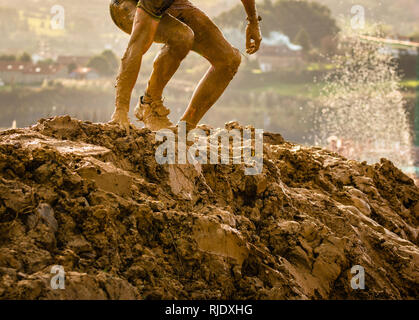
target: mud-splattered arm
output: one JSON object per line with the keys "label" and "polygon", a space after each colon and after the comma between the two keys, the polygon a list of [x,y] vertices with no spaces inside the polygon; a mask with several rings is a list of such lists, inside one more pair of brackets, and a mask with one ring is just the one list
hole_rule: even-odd
{"label": "mud-splattered arm", "polygon": [[241,0],[241,2],[242,2],[248,17],[248,21],[250,22],[251,21],[258,22],[258,18],[257,11],[256,7],[255,0]]}
{"label": "mud-splattered arm", "polygon": [[259,23],[260,19],[257,13],[256,5],[255,0],[241,0],[242,2],[248,17],[247,16],[248,24],[246,30],[246,51],[248,54],[252,54],[256,53],[259,49],[262,39],[261,31],[260,30]]}

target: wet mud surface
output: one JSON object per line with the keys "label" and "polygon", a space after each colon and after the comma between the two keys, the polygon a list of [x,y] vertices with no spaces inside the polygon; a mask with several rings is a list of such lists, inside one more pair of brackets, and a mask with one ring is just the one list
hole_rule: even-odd
{"label": "wet mud surface", "polygon": [[[158,146],[153,133],[146,129],[133,130],[129,136],[115,126],[88,123],[65,117],[44,120],[29,128],[0,132],[0,299],[417,299],[419,295],[419,191],[412,180],[386,160],[374,165],[350,161],[323,149],[298,146],[284,141],[280,135],[265,134],[263,174],[256,176],[245,176],[243,165],[204,165],[199,168],[187,165],[157,165],[154,152]],[[52,290],[50,284],[53,265],[62,265],[66,273],[65,290]],[[351,285],[351,267],[359,265],[365,269],[365,290],[352,290]]]}

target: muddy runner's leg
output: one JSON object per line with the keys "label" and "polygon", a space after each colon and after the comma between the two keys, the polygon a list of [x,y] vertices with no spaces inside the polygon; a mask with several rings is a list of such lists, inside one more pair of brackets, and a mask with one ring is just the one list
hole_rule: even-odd
{"label": "muddy runner's leg", "polygon": [[137,80],[142,60],[142,56],[147,52],[153,41],[159,22],[159,21],[153,18],[141,8],[137,8],[136,12],[133,29],[127,49],[122,59],[120,68],[116,83],[116,92],[115,111],[112,117],[112,122],[117,123],[129,131],[129,125],[128,114],[130,106],[130,102],[132,91]]}
{"label": "muddy runner's leg", "polygon": [[[187,110],[181,119],[195,126],[222,94],[234,76],[240,64],[241,58],[239,51],[230,45],[216,25],[200,9],[188,5],[175,10],[168,10],[176,16],[175,18],[168,14],[164,16],[160,23],[154,41],[166,44],[154,61],[154,68],[148,85],[147,94],[153,96],[155,101],[160,99],[164,88],[178,68],[182,60],[187,54],[190,48],[207,59],[212,65],[196,89]],[[124,27],[121,22],[117,23],[125,32],[130,32],[131,28],[130,23],[126,23],[132,15],[129,10],[130,4],[127,8],[120,11],[113,20],[123,20],[119,15],[126,17]],[[134,0],[124,0],[130,2]]]}
{"label": "muddy runner's leg", "polygon": [[229,43],[218,28],[205,13],[195,7],[190,9],[184,10],[178,19],[186,23],[194,32],[194,44],[192,50],[198,53],[207,59],[211,64],[211,66],[196,88],[191,101],[181,120],[186,122],[191,126],[196,126],[209,109],[213,106],[225,90],[233,78],[237,71],[241,62],[241,57],[240,52]]}
{"label": "muddy runner's leg", "polygon": [[[169,14],[165,14],[160,21],[155,37],[154,41],[158,43],[164,43],[163,47],[155,59],[152,73],[147,87],[146,94],[152,100],[156,101],[161,100],[164,88],[177,70],[181,62],[192,48],[194,40],[194,34],[192,29]],[[137,0],[111,0],[111,16],[116,25],[122,30],[130,34],[132,29],[133,22],[135,15]],[[178,14],[180,10],[171,10],[174,14]]]}
{"label": "muddy runner's leg", "polygon": [[153,70],[146,91],[146,95],[153,101],[161,100],[164,89],[179,67],[182,61],[192,48],[194,41],[194,31],[185,24],[168,14],[166,14],[161,20],[155,36],[155,42],[165,44],[154,60]]}

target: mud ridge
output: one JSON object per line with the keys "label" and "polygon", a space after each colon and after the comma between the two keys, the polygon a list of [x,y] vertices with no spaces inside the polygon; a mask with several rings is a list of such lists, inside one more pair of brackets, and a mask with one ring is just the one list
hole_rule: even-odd
{"label": "mud ridge", "polygon": [[[263,173],[256,176],[245,176],[243,165],[204,165],[199,168],[188,165],[157,165],[154,153],[159,144],[153,133],[146,129],[133,130],[129,136],[114,126],[84,122],[67,117],[57,117],[49,119],[41,119],[37,125],[27,128],[0,132],[0,299],[417,299],[419,295],[419,188],[387,159],[373,165],[348,160],[324,149],[301,146],[286,142],[279,134],[265,134]],[[365,290],[354,290],[351,286],[351,268],[357,264],[365,269]],[[65,290],[52,290],[51,285],[51,267],[61,265],[65,271]]]}

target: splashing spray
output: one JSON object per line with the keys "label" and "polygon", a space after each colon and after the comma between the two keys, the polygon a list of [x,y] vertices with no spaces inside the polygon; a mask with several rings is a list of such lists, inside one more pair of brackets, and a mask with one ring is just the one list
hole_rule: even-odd
{"label": "splashing spray", "polygon": [[321,105],[315,117],[315,141],[317,145],[321,145],[333,149],[347,158],[372,163],[379,162],[380,158],[387,158],[400,168],[407,168],[413,166],[412,153],[412,132],[406,112],[405,103],[400,86],[400,77],[397,73],[397,65],[390,49],[380,44],[363,40],[360,36],[353,33],[341,35],[340,53],[332,58],[332,62],[335,66],[334,71],[327,75],[325,80],[326,84],[321,96]]}

